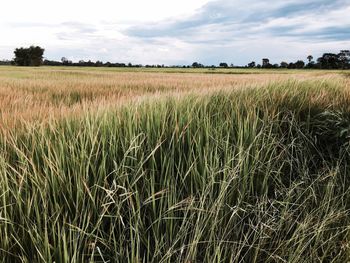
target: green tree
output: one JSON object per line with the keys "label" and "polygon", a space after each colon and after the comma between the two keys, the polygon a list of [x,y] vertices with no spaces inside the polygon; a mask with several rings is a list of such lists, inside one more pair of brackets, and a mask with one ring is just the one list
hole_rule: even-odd
{"label": "green tree", "polygon": [[304,68],[305,64],[304,61],[300,60],[299,60],[295,63],[295,67],[298,69],[300,69]]}
{"label": "green tree", "polygon": [[30,65],[30,61],[29,56],[28,49],[22,48],[16,48],[16,50],[14,52],[15,56],[14,60],[16,65],[21,66],[28,66]]}
{"label": "green tree", "polygon": [[313,56],[311,55],[310,54],[307,58],[309,62],[310,65],[313,60]]}
{"label": "green tree", "polygon": [[324,53],[322,57],[318,58],[317,62],[318,62],[320,68],[325,69],[338,69],[342,68],[342,60],[341,62],[340,57],[338,54],[328,53]]}
{"label": "green tree", "polygon": [[283,68],[288,68],[288,65],[290,65],[286,62],[282,61],[280,64],[280,67]]}
{"label": "green tree", "polygon": [[31,46],[28,48],[16,48],[14,52],[15,56],[14,61],[16,65],[21,66],[39,66],[43,63],[43,59],[44,49],[38,46]]}
{"label": "green tree", "polygon": [[341,50],[339,54],[338,54],[342,70],[343,69],[349,69],[350,67],[350,51],[348,50]]}
{"label": "green tree", "polygon": [[204,67],[201,63],[195,62],[192,64],[193,69],[194,68],[200,68]]}
{"label": "green tree", "polygon": [[253,61],[250,63],[248,63],[248,67],[250,68],[254,68],[256,65],[257,64]]}

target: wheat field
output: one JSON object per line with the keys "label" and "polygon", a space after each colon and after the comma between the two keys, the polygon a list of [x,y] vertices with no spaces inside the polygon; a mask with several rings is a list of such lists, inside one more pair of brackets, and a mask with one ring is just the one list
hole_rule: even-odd
{"label": "wheat field", "polygon": [[34,68],[0,67],[0,262],[192,262],[347,262],[350,258],[350,81],[349,73],[330,71],[299,71],[239,70],[212,72],[192,70],[125,70],[46,67]]}

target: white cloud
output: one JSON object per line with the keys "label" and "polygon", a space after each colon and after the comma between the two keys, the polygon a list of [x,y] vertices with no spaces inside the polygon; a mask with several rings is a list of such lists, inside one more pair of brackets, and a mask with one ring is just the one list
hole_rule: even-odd
{"label": "white cloud", "polygon": [[36,0],[3,0],[1,4],[1,16],[0,21],[6,21],[26,23],[27,22],[52,23],[57,23],[67,21],[93,22],[102,21],[154,21],[161,20],[173,16],[188,15],[204,4],[209,0],[193,0],[189,1],[185,0],[170,1],[158,0],[130,0],[126,1],[120,0],[62,0],[58,1]]}
{"label": "white cloud", "polygon": [[46,48],[45,56],[51,59],[59,59],[63,56],[73,60],[87,59],[119,62],[173,64],[190,63],[196,60],[206,64],[216,64],[222,61],[237,64],[245,64],[251,60],[259,60],[263,57],[270,57],[273,62],[303,58],[309,54],[319,55],[326,51],[336,52],[340,49],[350,48],[350,15],[350,0],[234,0],[184,0],[170,1],[152,0],[146,1],[136,0],[122,1],[102,0],[98,1],[84,0],[65,0],[57,1],[31,0],[7,0],[2,3],[0,21],[0,31],[3,36],[0,43],[0,58],[11,58],[14,47],[36,44]]}
{"label": "white cloud", "polygon": [[[0,58],[11,59],[14,47],[32,45],[40,45],[46,48],[46,56],[56,59],[60,56],[75,57],[79,56],[97,58],[100,54],[104,54],[103,58],[110,60],[121,60],[142,61],[146,58],[151,56],[142,52],[151,48],[149,44],[122,34],[122,30],[132,25],[163,20],[170,17],[188,17],[209,0],[181,0],[173,1],[151,0],[146,1],[140,0],[130,0],[126,1],[118,0],[101,0],[97,1],[87,0],[62,0],[58,1],[36,0],[6,0],[1,2],[0,30],[2,37],[0,44]],[[162,57],[158,60],[165,62]],[[154,53],[152,58],[157,58]],[[129,57],[133,53],[135,57]],[[173,47],[174,43],[167,48]]]}

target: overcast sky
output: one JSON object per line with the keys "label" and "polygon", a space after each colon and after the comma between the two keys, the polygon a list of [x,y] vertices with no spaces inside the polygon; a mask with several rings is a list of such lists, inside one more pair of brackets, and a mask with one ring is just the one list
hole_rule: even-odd
{"label": "overcast sky", "polygon": [[64,56],[74,61],[83,59],[150,64],[188,64],[196,61],[209,65],[223,62],[244,65],[253,60],[259,62],[264,57],[269,57],[274,64],[283,60],[292,61],[301,58],[305,60],[308,54],[317,56],[326,51],[337,52],[341,49],[350,49],[350,0],[146,0],[97,0],[62,0],[58,1],[38,0],[1,0],[0,29],[0,59],[12,59],[14,47],[39,45],[45,48],[45,58],[59,60]]}

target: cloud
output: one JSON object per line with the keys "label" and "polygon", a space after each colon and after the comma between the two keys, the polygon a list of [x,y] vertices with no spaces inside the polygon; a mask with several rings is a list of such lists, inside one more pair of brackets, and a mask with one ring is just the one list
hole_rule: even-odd
{"label": "cloud", "polygon": [[[348,45],[350,41],[350,0],[344,0],[288,0],[284,1],[276,0],[236,0],[232,1],[219,0],[210,2],[197,11],[193,16],[180,19],[166,20],[156,23],[132,26],[124,31],[125,35],[145,40],[164,37],[176,39],[192,45],[196,46],[197,53],[201,53],[202,61],[209,63],[217,63],[219,59],[225,59],[224,49],[227,59],[241,63],[247,63],[250,55],[244,55],[239,52],[251,52],[244,47],[259,47],[261,57],[272,53],[276,50],[281,50],[281,45],[288,46],[290,50],[280,54],[280,59],[291,59],[297,56],[294,51],[301,55],[312,47],[318,47],[313,52],[321,52],[330,46],[329,43],[333,43],[334,49],[343,44]],[[324,43],[324,48],[320,47],[320,43]]]}
{"label": "cloud", "polygon": [[34,21],[28,22],[14,22],[6,24],[0,24],[0,30],[4,35],[11,36],[3,39],[0,49],[0,56],[10,58],[1,54],[12,54],[13,48],[18,46],[35,44],[44,46],[46,50],[45,55],[50,59],[59,59],[63,56],[73,60],[85,59],[152,64],[189,64],[196,61],[206,64],[217,64],[224,61],[238,65],[244,65],[253,60],[260,62],[261,57],[269,57],[274,64],[284,60],[290,61],[300,59],[312,53],[315,57],[326,51],[335,52],[341,49],[350,49],[350,0],[214,0],[207,2],[198,9],[178,16],[166,19],[142,21],[131,20],[119,21],[107,16],[99,17],[98,12],[90,21],[86,17],[81,19],[61,21],[51,20],[47,22]]}
{"label": "cloud", "polygon": [[62,23],[58,26],[61,30],[55,34],[59,40],[73,40],[77,38],[89,40],[90,38],[94,38],[99,36],[98,35],[99,30],[93,25],[88,24],[79,22],[71,21],[70,22],[66,22]]}

